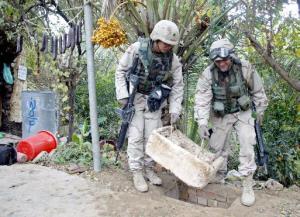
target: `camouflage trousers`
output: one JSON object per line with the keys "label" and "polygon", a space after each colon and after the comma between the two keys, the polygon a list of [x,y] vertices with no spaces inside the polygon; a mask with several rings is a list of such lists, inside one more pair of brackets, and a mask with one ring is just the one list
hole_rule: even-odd
{"label": "camouflage trousers", "polygon": [[254,119],[251,115],[251,109],[246,111],[242,111],[232,114],[228,114],[223,117],[217,117],[213,116],[212,119],[213,129],[213,133],[210,139],[209,144],[211,148],[218,156],[222,156],[225,158],[224,165],[220,168],[219,172],[223,173],[227,173],[227,160],[231,150],[230,145],[230,136],[233,129],[236,131],[237,137],[240,145],[239,158],[239,165],[238,170],[242,176],[247,176],[254,173],[256,169],[254,146],[256,143],[256,138],[254,126]]}
{"label": "camouflage trousers", "polygon": [[135,114],[133,118],[129,127],[128,134],[128,143],[127,152],[129,167],[131,171],[141,170],[145,167],[153,167],[154,161],[149,156],[145,154],[145,146],[152,131],[162,126],[161,121],[161,108],[154,112],[149,112],[147,104],[147,96],[142,94],[137,93],[134,102],[135,110]]}

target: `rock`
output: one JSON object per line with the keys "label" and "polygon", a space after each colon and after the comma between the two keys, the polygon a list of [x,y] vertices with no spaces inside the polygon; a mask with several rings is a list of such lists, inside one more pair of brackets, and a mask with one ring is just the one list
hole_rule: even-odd
{"label": "rock", "polygon": [[279,191],[283,190],[283,185],[281,184],[277,181],[273,179],[268,179],[270,180],[267,180],[265,184],[265,188],[270,189],[268,190]]}
{"label": "rock", "polygon": [[260,213],[264,213],[265,211],[265,209],[263,208],[259,208],[256,210]]}
{"label": "rock", "polygon": [[265,183],[260,181],[256,181],[254,185],[253,184],[253,189],[256,190],[261,190],[265,187]]}
{"label": "rock", "polygon": [[78,164],[70,164],[67,168],[67,170],[69,174],[82,173],[88,170],[88,168],[84,166],[76,165]]}
{"label": "rock", "polygon": [[291,190],[296,192],[300,192],[300,188],[296,185],[295,184],[291,186],[290,185],[289,190]]}

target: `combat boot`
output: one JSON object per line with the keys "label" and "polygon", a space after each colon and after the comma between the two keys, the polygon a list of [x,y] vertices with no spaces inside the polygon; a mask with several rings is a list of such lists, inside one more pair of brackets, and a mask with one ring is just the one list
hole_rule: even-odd
{"label": "combat boot", "polygon": [[252,206],[255,202],[255,197],[254,192],[252,186],[253,188],[253,182],[252,175],[245,177],[242,184],[243,186],[243,190],[241,198],[241,203],[246,206]]}
{"label": "combat boot", "polygon": [[145,177],[149,180],[151,184],[156,185],[161,185],[162,183],[162,181],[152,169],[148,168],[147,168],[145,173]]}
{"label": "combat boot", "polygon": [[137,170],[139,171],[134,171],[133,174],[133,178],[134,186],[137,190],[141,192],[145,192],[148,191],[148,186],[144,178],[143,174],[141,170]]}

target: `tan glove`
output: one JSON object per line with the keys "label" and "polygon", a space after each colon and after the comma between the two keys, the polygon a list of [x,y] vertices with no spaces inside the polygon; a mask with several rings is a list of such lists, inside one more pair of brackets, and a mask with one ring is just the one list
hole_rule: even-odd
{"label": "tan glove", "polygon": [[208,127],[205,125],[200,125],[199,130],[200,137],[203,139],[209,139],[209,134]]}
{"label": "tan glove", "polygon": [[119,99],[118,101],[122,106],[123,108],[128,102],[128,98],[122,98],[124,99]]}
{"label": "tan glove", "polygon": [[179,118],[179,114],[175,113],[171,113],[171,118],[170,122],[171,124],[175,124],[178,120]]}

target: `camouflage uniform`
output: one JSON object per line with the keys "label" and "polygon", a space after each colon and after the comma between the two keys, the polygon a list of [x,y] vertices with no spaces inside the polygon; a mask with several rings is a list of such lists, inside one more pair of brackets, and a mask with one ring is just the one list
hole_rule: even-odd
{"label": "camouflage uniform", "polygon": [[[251,109],[244,111],[238,111],[234,113],[224,115],[223,117],[217,116],[211,109],[213,96],[212,87],[212,75],[211,71],[212,65],[207,68],[204,71],[201,75],[198,81],[195,99],[195,114],[199,126],[208,124],[208,121],[211,113],[211,120],[213,127],[213,133],[209,142],[210,146],[218,153],[227,159],[228,155],[229,147],[225,145],[228,138],[233,128],[236,130],[240,145],[240,150],[239,159],[240,163],[239,168],[239,172],[243,175],[248,175],[252,173],[256,170],[254,151],[253,147],[256,143],[254,125],[254,120],[250,113],[252,113]],[[268,104],[267,98],[260,77],[250,63],[241,60],[243,77],[244,77],[250,89],[250,94],[254,103],[255,103],[258,113],[262,115]],[[227,160],[222,169],[223,171],[227,171]]]}
{"label": "camouflage uniform", "polygon": [[[238,169],[240,174],[245,177],[243,184],[243,193],[241,198],[242,204],[249,206],[253,205],[255,201],[255,197],[252,187],[252,176],[256,169],[254,146],[256,143],[256,138],[254,126],[254,120],[251,109],[251,101],[255,104],[258,116],[262,118],[264,112],[267,107],[268,102],[261,79],[252,65],[248,62],[243,60],[241,61],[234,55],[233,45],[226,39],[222,39],[213,43],[210,50],[211,59],[215,62],[207,67],[200,76],[197,85],[195,99],[195,105],[194,109],[196,119],[200,128],[200,133],[202,137],[206,137],[207,128],[209,117],[213,126],[213,132],[209,141],[210,147],[219,155],[223,156],[226,160],[223,166],[219,172],[221,176],[225,174],[227,170],[227,160],[230,148],[228,140],[233,129],[236,131],[240,146],[239,160],[240,164]],[[226,72],[221,71],[216,64],[217,61],[228,61],[230,58],[231,64],[230,69]],[[236,77],[236,83],[240,83],[237,93],[239,98],[235,98],[230,95],[231,89],[234,85],[230,82],[233,80],[230,76]],[[247,96],[249,100],[249,107],[243,107],[239,100],[242,96]],[[228,106],[224,106],[224,113],[220,114],[217,107],[218,100]],[[220,76],[224,76],[223,85],[223,89],[218,89],[218,85],[222,84]],[[225,92],[223,99],[221,94],[218,95],[218,91]],[[216,79],[216,74],[221,75]]]}
{"label": "camouflage uniform", "polygon": [[[130,124],[128,132],[128,145],[127,152],[130,170],[133,171],[141,170],[145,167],[151,168],[153,165],[153,161],[149,156],[145,156],[144,151],[149,136],[153,130],[161,126],[161,110],[169,101],[169,113],[179,115],[181,111],[181,105],[183,97],[183,89],[182,66],[177,56],[171,52],[170,57],[170,67],[168,71],[170,76],[169,83],[171,90],[168,99],[162,104],[158,110],[150,112],[148,106],[147,101],[149,94],[138,89],[134,102],[135,114]],[[138,41],[130,46],[120,60],[116,72],[115,80],[116,88],[116,94],[118,100],[129,98],[129,93],[132,89],[131,85],[127,86],[126,79],[126,74],[133,64],[135,56],[139,54],[139,49],[142,44]],[[170,45],[177,45],[179,38],[179,32],[177,26],[172,21],[162,20],[156,24],[150,36],[151,40],[154,42],[158,40]],[[154,75],[158,74],[161,72],[155,72]],[[149,79],[150,74],[146,79]]]}
{"label": "camouflage uniform", "polygon": [[[128,147],[127,152],[129,160],[129,166],[132,171],[142,169],[144,165],[150,168],[153,164],[152,159],[144,154],[145,145],[151,132],[161,126],[161,108],[167,105],[165,100],[160,109],[154,112],[150,112],[147,103],[148,94],[137,93],[134,100],[135,114],[130,125],[128,133]],[[138,52],[140,43],[136,42],[129,47],[121,59],[117,68],[115,80],[117,100],[122,99],[130,97],[129,96],[126,80],[126,73],[132,65],[133,59]],[[180,114],[181,110],[181,104],[183,96],[182,66],[178,58],[174,53],[172,61],[171,73],[172,75],[172,89],[168,98],[169,104],[169,112],[172,113]]]}

